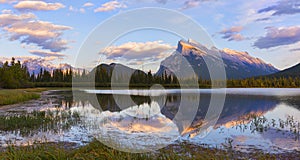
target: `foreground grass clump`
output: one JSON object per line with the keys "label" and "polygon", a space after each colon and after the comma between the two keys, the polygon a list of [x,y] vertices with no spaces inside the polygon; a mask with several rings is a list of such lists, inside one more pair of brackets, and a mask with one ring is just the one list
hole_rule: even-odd
{"label": "foreground grass clump", "polygon": [[250,159],[297,159],[300,155],[300,153],[295,151],[294,153],[278,154],[273,154],[263,153],[258,151],[254,153],[245,153],[233,151],[228,151],[219,149],[207,148],[190,144],[184,143],[169,146],[163,149],[150,153],[127,153],[118,151],[110,148],[104,145],[96,140],[93,140],[90,144],[76,149],[72,149],[69,144],[62,143],[58,143],[38,144],[32,146],[20,147],[11,146],[5,149],[0,152],[0,159],[58,159],[79,159],[92,160],[96,159],[103,160],[101,159],[114,160],[125,160],[123,159],[134,160],[162,159],[164,160],[195,159],[199,160],[204,159]]}
{"label": "foreground grass clump", "polygon": [[28,131],[34,130],[38,128],[42,125],[51,122],[51,117],[48,117],[44,114],[47,112],[35,112],[31,114],[22,115],[6,116],[1,116],[0,119],[0,130],[3,131],[11,131],[20,130],[21,132],[21,134]]}
{"label": "foreground grass clump", "polygon": [[33,134],[40,131],[57,131],[62,129],[64,130],[68,129],[74,124],[78,122],[79,122],[79,114],[76,112],[73,113],[65,111],[52,111],[48,110],[46,111],[35,111],[31,113],[19,115],[4,116],[0,116],[0,131],[12,132],[15,131],[20,131],[20,134],[24,136],[31,134]]}
{"label": "foreground grass clump", "polygon": [[36,93],[42,91],[42,89],[27,89],[21,90],[23,89],[10,90],[4,89],[6,90],[0,90],[0,106],[2,105],[6,105],[18,103],[34,99],[36,99],[40,98],[40,94]]}

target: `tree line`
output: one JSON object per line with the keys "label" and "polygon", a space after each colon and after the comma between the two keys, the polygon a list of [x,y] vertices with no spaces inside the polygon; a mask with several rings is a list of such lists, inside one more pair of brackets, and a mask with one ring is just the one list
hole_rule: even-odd
{"label": "tree line", "polygon": [[33,74],[35,73],[30,74],[27,67],[24,65],[22,65],[20,61],[16,61],[14,57],[10,62],[6,61],[0,69],[0,88],[5,88],[12,89],[21,88],[42,87],[53,87],[57,86],[59,87],[70,86],[70,85],[72,81],[72,77],[76,75],[77,74],[73,74],[73,72],[71,68],[66,70],[56,69],[51,72],[46,70],[46,69],[41,68],[39,73],[37,74]]}
{"label": "tree line", "polygon": [[[80,72],[78,71],[74,71],[70,68],[65,70],[60,69],[56,69],[52,71],[48,71],[45,69],[41,68],[39,74],[30,74],[26,66],[22,65],[20,61],[16,61],[14,57],[10,62],[6,61],[0,68],[0,88],[17,88],[40,87],[72,87],[72,79],[75,78],[77,82],[82,84],[89,83],[91,76],[95,79],[95,83],[96,87],[110,87],[111,82],[112,78],[120,79],[120,83],[124,79],[128,78],[125,73],[124,75],[112,76],[112,72],[111,69],[101,66],[96,67],[91,73],[88,73],[84,70]],[[228,79],[226,83],[227,87],[241,87],[245,88],[250,87],[266,87],[289,88],[300,87],[300,77],[271,77],[264,76],[260,77],[242,79],[238,80],[234,79],[229,80]],[[196,81],[188,78],[180,81],[184,83],[179,85],[179,80],[174,76],[165,72],[163,74],[159,75],[154,74],[150,71],[146,73],[137,69],[130,77],[130,87],[149,87],[155,84],[160,84],[166,87],[172,87],[176,88],[183,87],[183,85],[189,85],[192,81]],[[191,87],[210,88],[212,85],[212,81],[198,78],[195,80],[198,81],[198,86],[193,86]],[[224,82],[220,81],[221,82],[214,82],[214,84],[220,84],[220,86],[224,86]]]}
{"label": "tree line", "polygon": [[16,63],[15,58],[12,58],[11,62],[6,61],[0,69],[0,87],[5,88],[15,88],[30,87],[33,85],[29,82],[30,76],[30,75],[26,66],[21,65],[21,63],[22,62],[18,61]]}

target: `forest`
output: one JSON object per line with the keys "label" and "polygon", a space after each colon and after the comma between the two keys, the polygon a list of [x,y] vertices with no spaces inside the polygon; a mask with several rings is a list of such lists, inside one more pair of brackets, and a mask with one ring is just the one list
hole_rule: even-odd
{"label": "forest", "polygon": [[[51,72],[41,68],[39,74],[30,74],[26,66],[22,65],[20,61],[16,61],[15,58],[12,58],[11,62],[6,61],[0,69],[0,88],[14,89],[19,88],[46,87],[72,87],[72,79],[75,78],[77,83],[83,84],[88,83],[90,78],[91,74],[94,74],[95,82],[96,87],[110,87],[112,74],[110,70],[104,67],[98,66],[94,72],[88,73],[84,70],[81,73],[74,71],[70,68],[66,70],[56,69]],[[255,77],[237,80],[235,79],[227,80],[227,87],[231,87],[233,88],[237,87],[241,88],[254,87],[265,88],[269,87],[284,88],[295,88],[300,87],[300,77],[272,77],[263,76],[259,77]],[[176,88],[183,87],[183,85],[188,85],[193,79],[188,79],[182,80],[180,85],[178,80],[175,76],[169,75],[165,73],[159,76],[151,73],[151,70],[147,73],[137,70],[136,70],[130,78],[130,87],[149,87],[155,84],[160,84],[165,87]],[[212,81],[198,78],[198,86],[191,86],[194,87],[207,88],[211,88]],[[121,79],[125,77],[123,77],[117,77]],[[221,84],[224,82],[218,82]]]}

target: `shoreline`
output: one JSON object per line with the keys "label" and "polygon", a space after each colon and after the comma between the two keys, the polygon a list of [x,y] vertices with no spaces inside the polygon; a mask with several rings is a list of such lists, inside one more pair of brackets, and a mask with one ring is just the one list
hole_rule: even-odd
{"label": "shoreline", "polygon": [[[79,90],[88,90],[92,91],[91,88],[77,87],[78,88],[66,87],[62,88],[58,87],[48,88],[50,87],[46,87],[44,88],[36,88],[16,89],[0,89],[0,108],[4,108],[3,107],[7,108],[8,105],[13,105],[26,102],[33,100],[37,100],[37,99],[41,98],[41,94],[45,91],[49,91],[54,90],[52,91],[58,90],[62,90],[62,91],[66,90],[70,90],[74,89]],[[179,89],[188,90],[204,90],[211,91],[215,90],[228,89],[228,90],[233,89],[293,89],[297,90],[300,89],[300,88],[272,88],[268,87],[264,88],[259,87],[259,88],[250,87],[246,88],[240,88],[236,87],[232,88],[176,88],[172,87],[174,88],[165,88],[165,90],[181,90]],[[123,89],[124,88],[118,88],[118,90],[113,90],[109,87],[94,87],[96,88],[92,88],[93,89],[100,91],[100,90],[107,91],[118,91],[127,90],[127,88]],[[137,87],[139,88],[130,88],[128,89],[132,91],[135,90],[149,90],[149,88]],[[229,94],[231,93],[227,93],[225,94]]]}
{"label": "shoreline", "polygon": [[11,146],[4,148],[0,148],[0,159],[4,158],[5,159],[15,157],[21,157],[34,158],[41,157],[48,159],[48,158],[63,159],[67,158],[72,159],[84,158],[85,159],[95,159],[100,158],[108,159],[106,158],[115,159],[182,159],[250,159],[248,158],[257,159],[296,159],[300,156],[300,152],[296,151],[280,153],[266,153],[262,151],[258,150],[254,150],[248,153],[234,150],[230,148],[225,149],[217,148],[212,148],[196,145],[189,143],[184,142],[170,145],[164,148],[155,151],[144,153],[132,153],[122,152],[106,146],[100,142],[95,139],[83,146],[78,146],[72,143],[60,142],[51,142],[39,144],[28,146]]}
{"label": "shoreline", "polygon": [[0,89],[0,107],[1,109],[10,108],[14,105],[16,105],[28,102],[33,100],[37,100],[40,99],[43,93],[44,92],[58,89],[59,90],[67,90],[72,88],[51,88],[45,87],[47,88],[33,88],[15,89]]}

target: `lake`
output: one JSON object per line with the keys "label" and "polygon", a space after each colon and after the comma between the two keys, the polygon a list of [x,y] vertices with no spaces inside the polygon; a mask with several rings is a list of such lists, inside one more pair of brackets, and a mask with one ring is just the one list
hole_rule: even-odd
{"label": "lake", "polygon": [[30,145],[34,143],[51,142],[64,142],[71,143],[75,146],[87,145],[94,137],[109,146],[123,151],[134,152],[142,152],[156,150],[172,144],[184,141],[190,143],[203,146],[237,150],[247,152],[254,150],[261,150],[265,152],[278,153],[294,151],[300,151],[299,135],[300,125],[300,89],[271,89],[255,88],[247,89],[243,88],[229,89],[194,89],[144,90],[92,90],[70,91],[57,90],[44,92],[39,100],[35,100],[20,104],[0,108],[0,116],[7,117],[24,115],[43,110],[50,117],[60,117],[60,119],[55,118],[55,123],[50,123],[39,125],[33,129],[25,132],[23,128],[5,128],[0,131],[0,144],[3,148],[9,144],[22,145]]}

